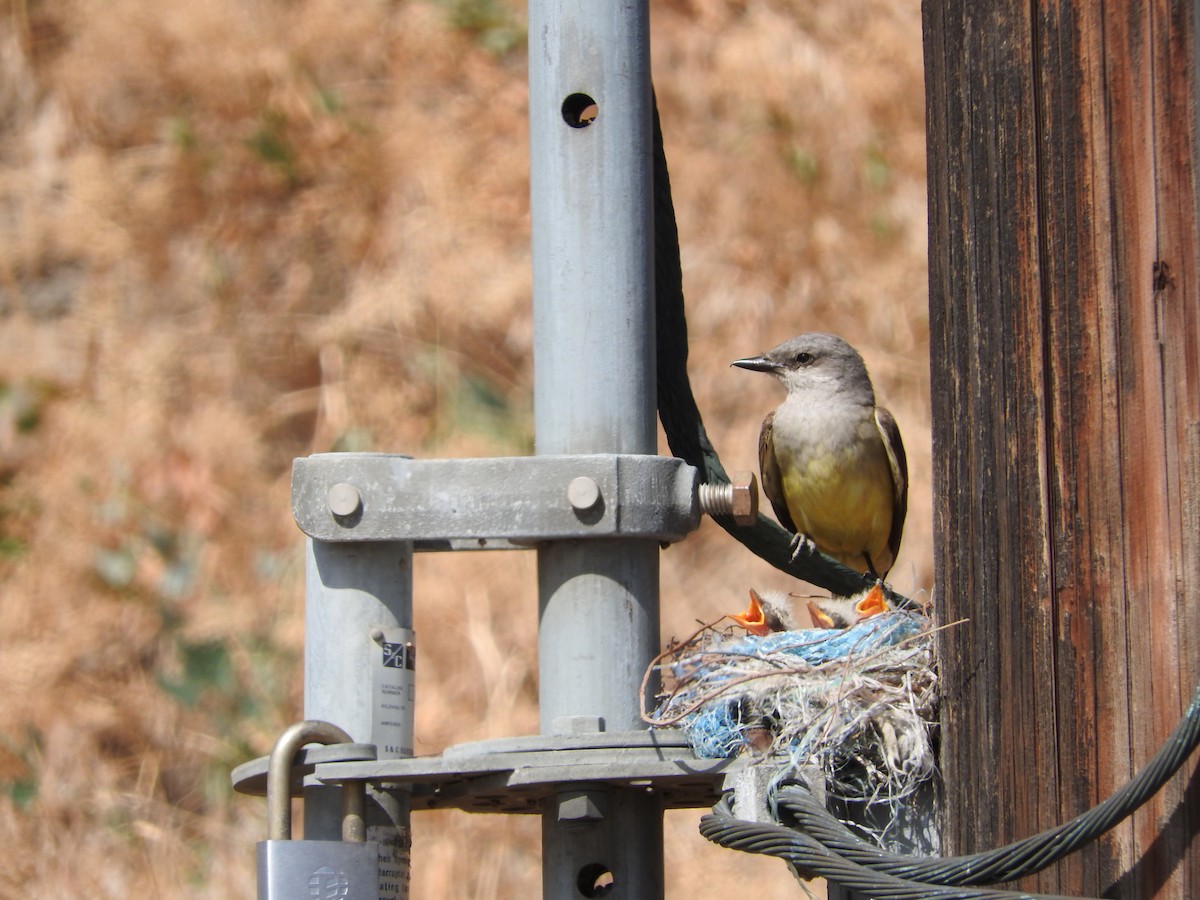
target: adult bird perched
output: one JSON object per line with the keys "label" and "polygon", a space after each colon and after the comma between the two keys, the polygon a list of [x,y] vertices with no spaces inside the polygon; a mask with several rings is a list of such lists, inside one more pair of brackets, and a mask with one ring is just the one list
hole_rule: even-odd
{"label": "adult bird perched", "polygon": [[889,411],[877,405],[874,390],[860,353],[839,337],[823,333],[806,333],[789,340],[760,356],[736,360],[732,366],[775,374],[787,390],[786,398],[763,422],[758,446],[762,486],[782,526],[797,534],[797,548],[807,540],[825,554],[861,572],[881,578],[890,570],[898,553],[906,514],[908,478],[906,457],[897,424]]}

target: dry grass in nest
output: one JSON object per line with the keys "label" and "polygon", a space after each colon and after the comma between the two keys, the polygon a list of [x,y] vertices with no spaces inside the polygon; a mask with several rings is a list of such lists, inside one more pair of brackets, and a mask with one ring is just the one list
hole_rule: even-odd
{"label": "dry grass in nest", "polygon": [[823,790],[839,800],[898,811],[899,805],[933,774],[935,763],[932,734],[936,724],[937,680],[931,626],[923,613],[896,611],[872,617],[849,628],[779,632],[760,638],[705,626],[687,640],[671,645],[657,665],[667,683],[658,708],[645,719],[653,725],[683,727],[694,752],[702,758],[718,758],[745,753],[772,772],[775,784],[814,767],[824,774]]}

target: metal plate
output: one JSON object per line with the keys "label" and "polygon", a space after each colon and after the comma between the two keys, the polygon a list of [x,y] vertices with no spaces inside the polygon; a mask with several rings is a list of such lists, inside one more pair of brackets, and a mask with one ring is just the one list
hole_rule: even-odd
{"label": "metal plate", "polygon": [[[332,745],[311,745],[303,748],[297,753],[292,770],[291,789],[294,796],[300,795],[304,778],[311,775],[318,764],[343,761],[375,760],[377,754],[375,744],[345,743]],[[231,773],[231,780],[235,791],[252,796],[266,796],[267,769],[269,757],[265,756],[238,765]]]}
{"label": "metal plate", "polygon": [[746,759],[697,759],[678,731],[664,731],[508,738],[452,747],[440,756],[320,765],[315,777],[333,783],[362,780],[377,784],[408,786],[413,810],[455,808],[473,812],[540,813],[544,801],[565,789],[598,784],[657,792],[666,808],[697,808],[711,806],[719,797],[723,777],[746,766]]}

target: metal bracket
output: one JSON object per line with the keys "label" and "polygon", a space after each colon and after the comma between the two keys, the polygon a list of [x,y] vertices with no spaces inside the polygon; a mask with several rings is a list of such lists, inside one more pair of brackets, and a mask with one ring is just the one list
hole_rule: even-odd
{"label": "metal bracket", "polygon": [[700,524],[699,471],[674,457],[608,454],[424,460],[389,454],[334,453],[295,459],[292,474],[292,504],[295,520],[304,533],[321,541],[412,541],[416,550],[507,549],[549,540],[638,537],[664,542],[679,541]]}
{"label": "metal bracket", "polygon": [[[412,810],[453,808],[471,812],[536,814],[543,811],[543,802],[566,791],[580,791],[592,786],[632,788],[657,791],[665,808],[702,808],[712,806],[720,797],[723,781],[748,767],[746,757],[698,759],[680,729],[657,729],[652,731],[612,732],[586,730],[576,733],[524,736],[465,743],[447,748],[443,755],[376,760],[374,745],[350,744],[308,747],[300,751],[293,774],[292,793],[299,794],[301,781],[340,784],[359,782],[409,790]],[[232,773],[233,788],[239,793],[260,796],[266,793],[268,756],[240,764]],[[599,722],[591,716],[577,719]]]}
{"label": "metal bracket", "polygon": [[680,730],[651,731],[529,736],[470,743],[449,748],[440,756],[324,764],[317,767],[316,778],[333,784],[364,780],[372,784],[401,785],[410,787],[412,810],[454,808],[472,812],[537,814],[543,811],[543,802],[565,791],[585,790],[589,785],[640,789],[658,792],[665,808],[700,808],[710,806],[718,800],[723,777],[747,765],[745,758],[697,759]]}

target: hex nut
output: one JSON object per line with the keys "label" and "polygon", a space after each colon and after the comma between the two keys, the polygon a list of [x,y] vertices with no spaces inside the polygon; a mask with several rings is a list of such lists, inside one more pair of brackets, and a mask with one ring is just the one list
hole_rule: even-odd
{"label": "hex nut", "polygon": [[567,824],[585,824],[599,822],[604,818],[603,812],[591,795],[585,792],[564,792],[558,798],[557,818],[560,823]]}
{"label": "hex nut", "polygon": [[757,521],[759,496],[756,476],[751,472],[742,471],[733,473],[731,480],[732,493],[731,514],[735,522],[740,525],[752,525]]}

